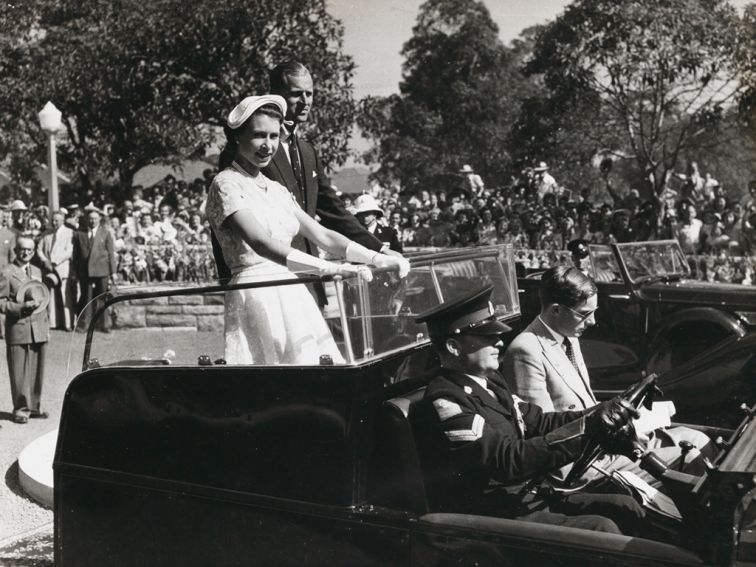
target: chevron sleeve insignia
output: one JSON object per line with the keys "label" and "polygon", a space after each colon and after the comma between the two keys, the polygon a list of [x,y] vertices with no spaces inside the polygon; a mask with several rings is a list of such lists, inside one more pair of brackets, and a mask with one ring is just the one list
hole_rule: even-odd
{"label": "chevron sleeve insignia", "polygon": [[449,430],[444,432],[450,442],[472,442],[481,438],[482,436],[485,423],[485,419],[479,414],[475,414],[470,429]]}

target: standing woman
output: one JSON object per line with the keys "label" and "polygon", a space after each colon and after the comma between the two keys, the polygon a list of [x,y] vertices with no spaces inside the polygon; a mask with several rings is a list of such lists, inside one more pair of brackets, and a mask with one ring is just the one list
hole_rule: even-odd
{"label": "standing woman", "polygon": [[[406,259],[376,253],[322,226],[303,211],[286,188],[264,176],[259,170],[270,162],[277,150],[286,103],[278,94],[246,97],[229,114],[225,131],[227,142],[220,159],[220,172],[214,179],[207,199],[206,212],[232,274],[229,284],[296,278],[293,272],[306,271],[326,275],[354,275],[370,278],[371,272],[364,267],[333,263],[305,253],[291,246],[292,239],[299,234],[335,256],[344,257],[349,261],[378,266],[398,266],[402,278],[410,270]],[[334,362],[341,362],[343,358],[312,295],[303,284],[274,286],[225,292],[225,357],[228,364],[318,364],[321,355],[330,355]]]}

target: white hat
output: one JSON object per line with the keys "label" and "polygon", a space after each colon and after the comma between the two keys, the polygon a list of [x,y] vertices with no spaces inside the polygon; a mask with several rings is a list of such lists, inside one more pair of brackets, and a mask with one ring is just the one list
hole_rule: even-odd
{"label": "white hat", "polygon": [[28,210],[26,206],[22,200],[13,200],[10,206],[10,211],[24,211]]}
{"label": "white hat", "polygon": [[379,216],[383,216],[383,211],[374,197],[368,194],[362,194],[353,201],[354,213],[356,215],[361,213],[372,212],[378,213]]}
{"label": "white hat", "polygon": [[474,171],[470,165],[468,164],[464,164],[462,168],[460,169],[460,173],[474,173]]}
{"label": "white hat", "polygon": [[543,161],[542,161],[538,163],[538,164],[534,169],[534,171],[544,171],[548,170],[548,165]]}
{"label": "white hat", "polygon": [[229,113],[227,121],[228,126],[232,129],[236,129],[243,125],[248,118],[257,110],[261,107],[268,104],[272,104],[278,107],[284,117],[288,108],[285,99],[278,95],[263,95],[261,96],[249,96],[244,99]]}
{"label": "white hat", "polygon": [[97,208],[91,200],[90,203],[85,206],[83,210],[87,212],[95,211],[101,214],[103,214],[102,209],[101,211],[98,207]]}

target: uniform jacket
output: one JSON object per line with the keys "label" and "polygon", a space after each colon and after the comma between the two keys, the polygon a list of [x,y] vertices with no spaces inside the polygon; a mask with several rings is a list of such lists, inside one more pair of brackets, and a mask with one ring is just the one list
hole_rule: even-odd
{"label": "uniform jacket", "polygon": [[116,259],[113,239],[109,231],[102,226],[98,226],[91,244],[88,230],[77,231],[74,235],[73,246],[73,264],[76,275],[80,279],[108,277],[116,271]]}
{"label": "uniform jacket", "polygon": [[382,245],[388,245],[391,250],[401,253],[403,252],[403,247],[398,234],[394,228],[378,224],[372,234],[380,241]]}
{"label": "uniform jacket", "polygon": [[526,401],[537,405],[547,412],[561,409],[582,410],[592,407],[597,403],[590,387],[588,372],[581,353],[578,340],[571,339],[576,360],[580,369],[579,374],[567,356],[563,348],[538,317],[515,338],[506,350],[502,362],[501,369],[512,391]]}
{"label": "uniform jacket", "polygon": [[514,399],[501,376],[488,381],[488,388],[494,392],[496,398],[468,376],[459,372],[441,368],[426,389],[422,406],[415,422],[421,457],[429,482],[428,492],[438,508],[461,511],[475,508],[485,496],[487,490],[498,485],[518,488],[523,481],[542,476],[576,458],[584,443],[584,420],[581,412],[545,413],[537,406]]}
{"label": "uniform jacket", "polygon": [[15,246],[17,233],[7,227],[0,227],[0,269],[12,263],[15,256]]}
{"label": "uniform jacket", "polygon": [[[293,194],[300,205],[310,216],[318,218],[321,224],[372,250],[379,251],[383,244],[364,228],[354,216],[347,211],[339,197],[329,183],[320,163],[319,159],[312,145],[298,136],[297,141],[305,188],[302,192],[298,186],[288,157],[281,143],[269,166],[262,169],[262,173],[269,178],[282,184]],[[304,241],[297,236],[291,246],[304,250]],[[311,247],[305,251],[312,251]]]}
{"label": "uniform jacket", "polygon": [[49,265],[49,269],[55,268],[60,278],[65,279],[69,277],[71,261],[73,254],[73,247],[74,231],[63,225],[56,230],[52,230],[44,234],[40,240],[38,248],[38,256],[44,264]]}
{"label": "uniform jacket", "polygon": [[[16,296],[20,287],[30,279],[22,268],[12,262],[0,272],[0,313],[6,314],[5,325],[5,339],[7,344],[22,344],[43,343],[48,341],[49,333],[49,326],[47,308],[36,314],[21,316],[21,303],[16,302]],[[30,264],[31,279],[42,281],[42,271],[37,267]]]}

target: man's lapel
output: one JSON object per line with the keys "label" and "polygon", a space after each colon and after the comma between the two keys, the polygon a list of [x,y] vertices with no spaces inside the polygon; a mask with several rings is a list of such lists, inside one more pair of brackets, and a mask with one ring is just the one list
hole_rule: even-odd
{"label": "man's lapel", "polygon": [[318,186],[314,149],[309,143],[303,140],[299,139],[299,153],[301,161],[304,186],[308,206],[307,213],[314,215],[317,208]]}
{"label": "man's lapel", "polygon": [[567,356],[562,347],[541,321],[537,318],[531,326],[534,333],[537,337],[542,347],[544,357],[564,383],[578,398],[585,401],[586,405],[590,405],[590,400],[584,400],[584,396],[586,392],[590,395],[590,391],[585,385],[583,378],[574,367]]}
{"label": "man's lapel", "polygon": [[300,206],[303,208],[305,207],[304,198],[301,191],[299,189],[290,163],[282,146],[280,145],[270,164],[276,169],[279,176],[283,180],[286,187],[295,197]]}

